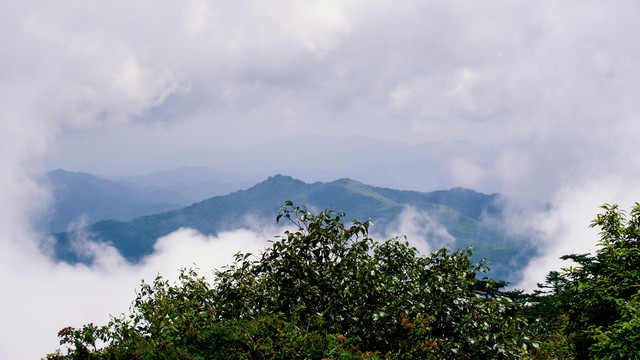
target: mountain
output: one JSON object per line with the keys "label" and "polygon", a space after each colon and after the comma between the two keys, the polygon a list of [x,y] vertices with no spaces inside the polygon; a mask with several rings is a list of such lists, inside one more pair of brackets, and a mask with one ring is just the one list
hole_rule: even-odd
{"label": "mountain", "polygon": [[265,176],[255,174],[249,174],[230,172],[204,167],[182,167],[170,170],[159,171],[137,176],[112,176],[107,178],[114,181],[122,185],[148,192],[148,189],[153,189],[157,192],[166,192],[178,195],[185,200],[185,204],[191,204],[214,196],[225,195],[238,190],[247,188],[253,185]]}
{"label": "mountain", "polygon": [[[128,261],[134,262],[151,253],[156,240],[183,227],[193,228],[204,234],[214,234],[246,226],[243,221],[248,216],[259,221],[273,221],[284,201],[291,200],[297,205],[305,205],[311,209],[319,210],[328,208],[345,212],[348,220],[352,219],[365,220],[371,218],[375,224],[373,231],[384,234],[394,230],[403,217],[410,217],[406,212],[409,208],[421,216],[410,218],[426,237],[436,237],[445,233],[444,239],[457,248],[474,245],[474,259],[486,258],[493,262],[493,275],[499,278],[513,280],[515,276],[513,264],[525,264],[536,252],[528,244],[527,239],[508,237],[495,225],[496,221],[484,222],[483,217],[491,217],[495,220],[501,217],[498,195],[488,195],[462,188],[426,193],[374,187],[349,179],[326,182],[305,183],[288,176],[276,175],[246,190],[237,191],[223,196],[216,196],[183,208],[158,214],[139,217],[129,221],[106,220],[98,222],[76,232],[53,234],[58,241],[55,248],[58,258],[69,262],[86,261],[72,251],[71,241],[80,234],[91,234],[94,239],[112,243]],[[409,239],[415,241],[426,239]]]}
{"label": "mountain", "polygon": [[52,208],[46,226],[52,232],[67,230],[81,224],[93,223],[103,219],[130,220],[137,217],[181,208],[191,203],[188,199],[175,192],[159,190],[154,188],[129,186],[100,178],[90,174],[66,171],[60,169],[47,173],[46,180],[53,196]]}
{"label": "mountain", "polygon": [[[253,185],[264,177],[257,174],[249,174],[226,171],[205,167],[181,167],[177,169],[158,171],[142,175],[132,176],[115,176],[107,177],[111,180],[126,184],[133,184],[141,186],[154,186],[169,189],[174,189],[178,192],[189,197],[195,198],[199,201],[212,196],[227,194],[231,192],[249,187]],[[189,195],[190,191],[195,195]]]}
{"label": "mountain", "polygon": [[[494,159],[501,154],[502,149],[484,142],[456,141],[433,141],[411,144],[398,141],[374,139],[361,136],[327,136],[309,133],[305,134],[287,135],[248,146],[241,143],[220,149],[214,144],[208,144],[205,149],[200,146],[188,146],[178,149],[162,145],[153,148],[155,160],[149,159],[142,161],[134,157],[121,162],[100,161],[95,159],[87,163],[69,163],[66,154],[77,151],[77,146],[70,146],[56,153],[56,157],[47,159],[46,163],[57,164],[93,174],[141,174],[170,166],[177,168],[167,171],[159,171],[146,175],[106,177],[110,180],[146,185],[174,186],[179,184],[190,185],[200,182],[218,182],[217,187],[233,185],[218,193],[197,192],[198,201],[213,196],[226,194],[236,190],[244,189],[276,173],[283,173],[307,182],[322,181],[332,181],[339,178],[350,178],[370,185],[422,191],[445,188],[455,183],[488,193],[501,189],[494,180],[498,174],[491,173],[495,166],[488,159]],[[182,167],[186,157],[190,164],[203,164],[211,168],[193,167]],[[241,187],[232,187],[237,183],[242,183]]]}
{"label": "mountain", "polygon": [[[410,189],[426,191],[443,187],[449,184],[466,184],[467,176],[461,175],[458,169],[461,165],[451,159],[472,159],[470,163],[483,168],[489,168],[488,164],[484,163],[479,159],[495,158],[494,149],[488,149],[467,141],[427,142],[412,145],[396,141],[388,141],[368,138],[363,136],[323,136],[315,134],[287,136],[235,151],[232,155],[218,160],[218,167],[233,171],[250,171],[261,174],[271,174],[275,171],[288,174],[304,181],[328,181],[341,177],[346,177],[372,185],[389,187],[397,189]],[[495,189],[495,184],[475,178],[474,184],[484,189]],[[308,152],[301,149],[322,149],[319,151]]]}
{"label": "mountain", "polygon": [[45,180],[53,195],[52,206],[47,217],[40,226],[44,231],[55,232],[72,230],[78,227],[104,220],[111,219],[123,221],[142,216],[178,209],[213,196],[227,194],[253,185],[256,181],[249,180],[257,176],[230,173],[207,168],[194,168],[178,169],[128,177],[102,177],[80,172],[71,172],[59,169],[47,173]]}

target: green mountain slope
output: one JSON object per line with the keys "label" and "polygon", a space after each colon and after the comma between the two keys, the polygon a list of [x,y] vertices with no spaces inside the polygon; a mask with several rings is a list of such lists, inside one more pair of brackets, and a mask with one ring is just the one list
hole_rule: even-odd
{"label": "green mountain slope", "polygon": [[[475,246],[475,259],[486,258],[493,262],[493,275],[506,279],[514,279],[512,263],[523,264],[534,254],[525,239],[507,238],[501,231],[482,222],[483,213],[500,217],[499,208],[496,204],[497,196],[481,194],[471,190],[457,188],[452,190],[427,193],[395,190],[368,186],[359,182],[347,179],[326,183],[319,182],[308,184],[287,176],[277,175],[246,190],[239,191],[223,196],[217,196],[181,209],[137,218],[130,221],[101,221],[79,231],[84,234],[90,234],[94,239],[111,243],[129,260],[134,262],[151,253],[156,239],[184,227],[192,228],[204,234],[216,234],[222,231],[243,227],[242,219],[248,216],[272,223],[284,201],[291,200],[297,205],[305,205],[311,209],[331,209],[344,211],[349,219],[365,220],[370,218],[375,222],[374,232],[383,233],[397,225],[398,218],[408,206],[423,215],[413,220],[417,222],[432,222],[444,228],[455,240],[455,247]],[[78,232],[54,234],[57,240],[56,253],[60,259],[72,262],[88,261],[77,256],[71,249],[70,243]],[[412,241],[425,239],[408,239]]]}

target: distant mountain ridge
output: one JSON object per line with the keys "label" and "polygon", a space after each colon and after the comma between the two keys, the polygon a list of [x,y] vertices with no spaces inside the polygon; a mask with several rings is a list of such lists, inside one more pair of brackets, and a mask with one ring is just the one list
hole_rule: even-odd
{"label": "distant mountain ridge", "polygon": [[134,176],[110,176],[109,179],[117,182],[142,186],[153,186],[174,191],[192,200],[191,202],[199,201],[203,199],[218,195],[224,195],[237,190],[247,188],[253,185],[265,177],[254,174],[248,174],[226,171],[205,167],[182,167],[171,170],[158,171],[142,175]]}
{"label": "distant mountain ridge", "polygon": [[[51,191],[53,198],[52,207],[42,226],[46,231],[55,232],[74,230],[81,223],[89,224],[108,219],[124,221],[147,215],[178,209],[213,196],[227,194],[233,191],[250,186],[256,182],[250,182],[248,178],[205,168],[182,168],[175,170],[155,173],[134,177],[113,177],[107,178],[80,172],[74,172],[58,169],[46,174],[46,182]],[[215,175],[220,175],[221,181],[213,180]],[[189,174],[194,181],[189,182]]]}
{"label": "distant mountain ridge", "polygon": [[[500,218],[501,214],[497,194],[488,195],[461,188],[425,193],[374,187],[349,179],[342,179],[330,182],[306,183],[288,176],[276,175],[250,188],[222,196],[216,196],[180,209],[139,217],[129,221],[106,220],[97,222],[79,231],[92,235],[94,239],[113,244],[127,260],[134,262],[151,253],[156,240],[183,227],[192,228],[204,234],[215,235],[222,231],[245,227],[241,220],[249,215],[256,219],[267,219],[273,221],[284,201],[291,200],[297,205],[305,205],[312,209],[331,209],[344,211],[349,219],[365,220],[372,218],[375,224],[375,232],[389,230],[408,207],[425,214],[454,238],[456,247],[475,246],[475,259],[484,257],[493,262],[494,273],[505,279],[513,279],[513,264],[525,264],[535,253],[525,239],[508,237],[498,228],[481,221],[485,215]],[[71,243],[77,234],[70,232],[53,234],[58,241],[55,248],[58,258],[71,262],[86,261],[73,252]]]}
{"label": "distant mountain ridge", "polygon": [[53,198],[52,208],[46,222],[49,231],[63,231],[73,227],[82,222],[91,223],[107,218],[119,220],[129,220],[139,216],[168,211],[183,207],[188,204],[188,200],[176,193],[157,191],[150,189],[138,189],[94,176],[90,174],[73,172],[58,169],[47,174],[46,181],[51,191]]}

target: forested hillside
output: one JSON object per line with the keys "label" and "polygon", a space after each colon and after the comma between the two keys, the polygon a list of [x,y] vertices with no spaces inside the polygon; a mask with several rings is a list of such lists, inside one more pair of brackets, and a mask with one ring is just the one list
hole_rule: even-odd
{"label": "forested hillside", "polygon": [[[399,219],[408,208],[421,215],[411,220],[423,231],[425,239],[412,239],[412,241],[426,241],[437,247],[447,244],[454,250],[472,245],[474,249],[474,261],[486,258],[493,263],[493,277],[513,281],[517,279],[519,269],[536,253],[528,239],[504,235],[503,228],[494,225],[501,219],[501,209],[497,195],[487,195],[461,188],[427,193],[404,191],[369,186],[349,179],[343,179],[327,183],[319,182],[308,184],[287,176],[277,175],[246,190],[239,191],[223,196],[216,196],[181,209],[137,218],[130,221],[107,220],[98,222],[76,232],[56,234],[56,255],[62,260],[73,262],[91,260],[77,256],[70,244],[79,234],[91,234],[94,240],[112,243],[126,259],[134,262],[151,253],[156,240],[183,227],[192,228],[204,234],[213,234],[247,226],[243,221],[248,217],[265,224],[273,224],[272,214],[276,213],[284,200],[290,200],[298,204],[305,204],[312,209],[329,209],[345,211],[350,219],[372,219],[375,225],[372,231],[380,235],[396,229]],[[443,240],[438,233],[443,231],[448,235]],[[492,217],[493,222],[482,221],[486,217]]]}

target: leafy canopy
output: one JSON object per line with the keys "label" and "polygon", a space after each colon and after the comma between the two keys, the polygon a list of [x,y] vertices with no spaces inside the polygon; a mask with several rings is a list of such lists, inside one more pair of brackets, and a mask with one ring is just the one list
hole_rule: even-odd
{"label": "leafy canopy", "polygon": [[344,213],[327,210],[314,215],[305,208],[286,201],[276,221],[289,221],[295,227],[274,240],[269,248],[258,255],[238,253],[233,264],[216,272],[211,284],[192,270],[183,270],[178,284],[171,284],[159,276],[151,285],[143,282],[128,317],[115,318],[107,325],[99,328],[89,324],[80,329],[66,328],[60,331],[61,343],[71,345],[66,354],[50,354],[47,359],[374,359],[434,359],[521,358],[532,343],[524,334],[526,325],[517,294],[502,291],[505,283],[479,277],[488,269],[487,262],[472,263],[470,249],[452,252],[445,248],[424,256],[399,237],[379,243],[369,237],[370,221],[343,224]]}
{"label": "leafy canopy", "polygon": [[561,272],[552,272],[548,275],[546,285],[539,285],[543,290],[539,291],[530,298],[531,305],[528,309],[529,316],[536,319],[536,332],[548,357],[541,356],[537,358],[582,359],[640,359],[640,204],[636,203],[629,216],[616,205],[603,204],[604,213],[597,216],[590,226],[600,228],[600,238],[596,254],[573,254],[562,256],[562,259],[574,261],[575,265],[565,269]]}
{"label": "leafy canopy", "polygon": [[566,331],[572,338],[572,345],[578,358],[623,359],[640,358],[640,204],[636,203],[627,221],[625,213],[619,209],[617,205],[603,205],[604,213],[597,216],[591,226],[601,228],[599,247],[595,255],[585,254],[573,254],[562,257],[575,261],[579,266],[566,269],[565,276],[568,281],[566,301],[562,304],[568,316]]}

